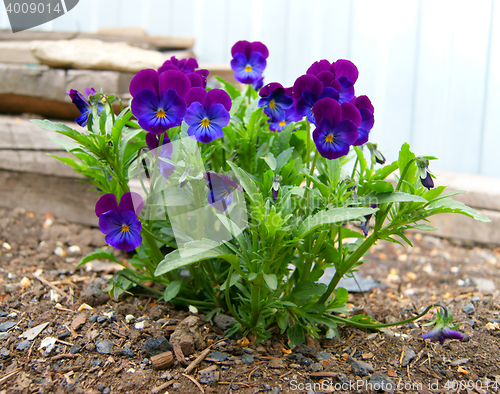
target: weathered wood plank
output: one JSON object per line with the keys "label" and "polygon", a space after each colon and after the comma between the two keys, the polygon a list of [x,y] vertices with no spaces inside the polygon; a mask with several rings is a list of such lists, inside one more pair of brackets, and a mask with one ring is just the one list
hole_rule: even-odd
{"label": "weathered wood plank", "polygon": [[48,151],[12,150],[0,150],[0,169],[21,172],[27,172],[33,174],[38,174],[49,175],[66,178],[85,179],[83,176],[75,172],[71,167],[60,161],[48,155],[49,154],[64,157],[73,157],[70,153],[63,151]]}
{"label": "weathered wood plank", "polygon": [[94,212],[95,204],[99,197],[98,193],[89,190],[90,185],[74,179],[12,171],[0,170],[0,206],[9,209],[21,207],[43,214],[49,210],[56,216],[74,222],[88,225],[97,226],[98,222]]}

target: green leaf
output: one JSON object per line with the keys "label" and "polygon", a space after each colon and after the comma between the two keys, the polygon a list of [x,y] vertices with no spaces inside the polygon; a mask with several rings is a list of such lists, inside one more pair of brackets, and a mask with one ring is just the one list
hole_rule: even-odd
{"label": "green leaf", "polygon": [[270,151],[265,157],[261,157],[261,159],[262,159],[269,165],[270,169],[274,171],[275,170],[277,166],[277,162],[274,156]]}
{"label": "green leaf", "polygon": [[328,173],[328,177],[330,181],[331,187],[335,190],[337,186],[340,179],[341,171],[341,167],[339,159],[336,159],[332,160],[326,160]]}
{"label": "green leaf", "polygon": [[367,215],[372,214],[379,209],[367,208],[333,208],[333,209],[321,211],[312,217],[305,219],[296,231],[294,235],[299,238],[303,238],[312,231],[325,224],[341,223],[361,218]]}
{"label": "green leaf", "polygon": [[[404,143],[401,148],[400,153],[399,151],[398,165],[400,173],[400,176],[402,176],[405,169],[409,162],[415,158],[415,154],[410,151],[410,147],[408,143]],[[407,181],[411,184],[414,184],[416,177],[417,169],[417,165],[414,161],[409,167],[403,179]],[[406,189],[403,185],[403,190],[407,190]]]}
{"label": "green leaf", "polygon": [[69,152],[74,149],[77,148],[77,145],[76,145],[70,141],[69,141],[53,136],[48,137],[55,143],[60,146],[64,149]]}
{"label": "green leaf", "polygon": [[226,81],[222,78],[218,76],[213,77],[223,85],[223,89],[228,93],[232,100],[233,100],[240,96],[241,94],[232,84]]}
{"label": "green leaf", "polygon": [[75,130],[62,123],[58,123],[52,122],[48,120],[38,120],[34,119],[30,121],[47,130],[52,131],[58,132],[62,131],[71,132],[78,134],[80,134]]}
{"label": "green leaf", "polygon": [[231,253],[229,249],[215,241],[205,239],[202,241],[194,241],[186,243],[185,246],[182,250],[176,250],[166,255],[165,257],[158,265],[155,272],[155,276],[159,276],[178,268],[204,260],[214,258],[220,258],[234,264],[237,260],[237,257]]}
{"label": "green leaf", "polygon": [[255,203],[257,206],[262,207],[263,205],[263,198],[255,183],[246,172],[235,164],[228,160],[227,162],[235,174],[235,175],[243,188],[248,195],[251,201]]}
{"label": "green leaf", "polygon": [[[241,275],[237,274],[238,273],[233,273],[231,276],[231,280],[229,286],[230,287],[234,286],[241,278]],[[220,290],[225,292],[227,284],[227,280],[221,285]]]}
{"label": "green leaf", "polygon": [[317,283],[306,280],[304,280],[295,285],[293,290],[288,297],[300,300],[309,300],[315,296],[318,296],[324,293],[327,289],[327,285],[322,283]]}
{"label": "green leaf", "polygon": [[392,183],[387,181],[377,180],[372,183],[369,187],[374,191],[377,193],[392,193],[394,190]]}
{"label": "green leaf", "polygon": [[383,167],[377,170],[375,174],[373,179],[384,179],[393,172],[399,167],[398,161],[394,161],[394,162]]}
{"label": "green leaf", "polygon": [[289,345],[292,349],[296,346],[305,342],[305,339],[303,329],[300,325],[296,324],[294,324],[294,325],[288,328],[287,333],[289,341]]}
{"label": "green leaf", "polygon": [[243,119],[246,124],[247,124],[251,123],[251,119],[253,118],[253,122],[255,122],[255,118],[259,115],[257,111],[256,111],[258,108],[258,104],[259,100],[253,100],[248,106],[245,111],[244,119]]}
{"label": "green leaf", "polygon": [[438,211],[435,213],[441,213],[439,212],[447,213],[451,212],[463,214],[481,222],[490,222],[491,220],[487,217],[479,213],[470,207],[461,202],[454,200],[450,198],[445,198],[432,203],[428,207],[429,211],[430,210]]}
{"label": "green leaf", "polygon": [[395,192],[393,193],[371,193],[364,196],[361,200],[362,203],[368,205],[377,204],[381,204],[399,202],[427,202],[427,200],[420,196],[402,192]]}
{"label": "green leaf", "polygon": [[181,282],[179,281],[173,281],[166,287],[164,293],[163,297],[165,302],[167,302],[171,300],[178,295],[179,292],[181,287]]}
{"label": "green leaf", "polygon": [[99,249],[97,249],[93,252],[92,252],[83,258],[81,259],[76,268],[78,268],[90,261],[101,259],[104,259],[116,262],[116,263],[120,264],[119,262],[111,251],[107,250]]}
{"label": "green leaf", "polygon": [[437,228],[426,224],[416,224],[418,225],[411,226],[411,228],[422,231],[432,231],[437,230]]}
{"label": "green leaf", "polygon": [[239,96],[234,99],[232,104],[231,109],[229,112],[231,116],[231,117],[235,115],[239,109],[241,105],[244,100],[244,96]]}
{"label": "green leaf", "polygon": [[293,130],[295,126],[293,123],[287,126],[278,134],[278,138],[276,140],[273,144],[273,152],[275,156],[281,154],[287,147],[289,145]]}
{"label": "green leaf", "polygon": [[272,290],[276,290],[277,288],[277,280],[276,275],[272,274],[263,274],[264,280],[267,286]]}
{"label": "green leaf", "polygon": [[291,147],[280,153],[276,159],[277,166],[276,167],[274,172],[279,173],[283,166],[286,165],[292,155],[294,149],[295,148]]}

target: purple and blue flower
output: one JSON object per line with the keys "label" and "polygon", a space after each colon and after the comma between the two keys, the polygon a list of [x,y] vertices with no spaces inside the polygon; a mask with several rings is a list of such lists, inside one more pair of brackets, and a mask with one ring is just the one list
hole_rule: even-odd
{"label": "purple and blue flower", "polygon": [[341,106],[336,100],[329,98],[325,98],[318,101],[313,108],[313,113],[316,120],[316,128],[313,133],[313,139],[320,155],[325,158],[330,160],[345,156],[349,151],[350,146],[358,139],[358,129],[356,125],[350,117],[355,116],[357,109],[351,103],[345,103]]}
{"label": "purple and blue flower", "polygon": [[192,58],[182,59],[178,59],[173,55],[169,60],[165,61],[163,65],[157,70],[159,74],[169,70],[178,70],[186,74],[190,80],[192,87],[201,87],[205,88],[207,83],[207,79],[209,71],[205,69],[198,69],[198,64],[196,59]]}
{"label": "purple and blue flower", "polygon": [[[96,94],[95,88],[85,88],[85,96],[76,90],[71,88],[67,93],[70,97],[80,112],[82,114],[74,120],[74,121],[82,127],[86,127],[92,108],[87,97]],[[104,104],[100,101],[97,105],[97,116],[101,116],[100,115],[104,108]]]}
{"label": "purple and blue flower", "polygon": [[307,74],[299,77],[295,82],[293,88],[293,94],[296,105],[296,110],[299,115],[306,116],[310,123],[315,123],[315,118],[312,109],[316,102],[324,98],[331,98],[338,101],[339,93],[335,88],[329,86],[325,87],[321,81],[314,75]]}
{"label": "purple and blue flower", "polygon": [[207,197],[207,202],[215,208],[221,212],[225,212],[228,206],[232,203],[233,199],[233,192],[236,188],[241,191],[241,188],[233,181],[226,176],[219,174],[211,172],[206,173],[207,186],[209,190]]}
{"label": "purple and blue flower", "polygon": [[228,94],[224,91],[220,89],[213,89],[208,92],[204,89],[199,87],[192,88],[186,98],[188,107],[184,120],[190,126],[187,131],[188,135],[200,142],[207,143],[224,136],[222,128],[228,125],[230,118],[229,109],[230,111],[232,103]]}
{"label": "purple and blue flower", "polygon": [[283,130],[287,125],[293,122],[297,122],[301,120],[302,116],[297,113],[296,110],[295,105],[283,111],[285,112],[284,119],[282,120],[271,118],[268,121],[270,130],[279,132]]}
{"label": "purple and blue flower", "polygon": [[439,342],[442,346],[446,339],[457,339],[462,341],[464,338],[460,332],[456,331],[457,325],[453,326],[453,317],[449,311],[444,307],[440,307],[440,309],[436,316],[435,320],[425,325],[436,325],[431,331],[427,333],[422,336],[423,339],[429,339],[433,342]]}
{"label": "purple and blue flower", "polygon": [[285,88],[279,83],[269,83],[260,90],[259,94],[261,98],[258,103],[259,107],[264,107],[264,112],[270,116],[272,120],[281,121],[285,119],[285,111],[293,106],[294,102],[293,98],[286,94]]}
{"label": "purple and blue flower", "polygon": [[184,72],[177,70],[169,70],[165,71],[160,74],[156,71],[151,69],[146,69],[141,71],[135,75],[130,84],[130,92],[133,97],[131,108],[133,114],[138,120],[140,126],[145,130],[156,134],[160,134],[171,128],[180,125],[187,109],[185,98],[191,88],[191,82]]}
{"label": "purple and blue flower", "polygon": [[263,43],[259,42],[238,41],[232,46],[231,53],[233,57],[231,61],[231,68],[235,73],[234,75],[236,80],[241,83],[248,84],[253,84],[259,81],[262,77],[263,72],[267,64],[266,60],[269,54],[267,47]]}
{"label": "purple and blue flower", "polygon": [[356,98],[351,99],[350,103],[354,105],[359,111],[361,116],[361,120],[358,126],[358,130],[359,134],[358,139],[353,145],[358,146],[365,144],[369,138],[369,133],[373,127],[374,123],[374,108],[370,100],[367,96],[363,95]]}
{"label": "purple and blue flower", "polygon": [[143,200],[139,194],[128,192],[121,197],[119,205],[117,204],[117,200],[115,195],[111,193],[103,195],[96,203],[95,212],[99,219],[99,227],[101,232],[105,234],[105,241],[109,244],[117,249],[125,251],[130,251],[136,248],[142,243],[141,228],[141,223],[136,216],[142,211],[143,205]]}

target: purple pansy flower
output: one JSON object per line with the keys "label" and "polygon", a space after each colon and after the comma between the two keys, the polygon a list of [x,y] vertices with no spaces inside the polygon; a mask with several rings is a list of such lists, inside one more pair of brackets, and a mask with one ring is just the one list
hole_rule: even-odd
{"label": "purple pansy flower", "polygon": [[235,73],[234,75],[236,80],[241,83],[248,84],[254,84],[262,78],[262,74],[266,66],[266,60],[269,54],[267,47],[263,43],[259,42],[238,41],[232,46],[231,53],[233,57],[231,61],[231,68]]}
{"label": "purple pansy flower", "polygon": [[173,127],[179,126],[186,112],[186,105],[185,98],[191,87],[190,79],[182,72],[178,70],[167,70],[160,74],[154,70],[150,69],[146,69],[141,71],[135,75],[130,84],[130,92],[133,97],[131,108],[133,114],[138,120],[139,124],[143,129],[156,134],[160,134]]}
{"label": "purple pansy flower", "polygon": [[323,84],[316,76],[307,74],[299,77],[295,82],[293,88],[293,94],[296,105],[296,110],[299,115],[306,116],[310,123],[315,123],[315,120],[312,108],[316,102],[324,98],[331,98],[338,101],[339,95],[337,90],[329,86],[325,87]]}
{"label": "purple pansy flower", "polygon": [[[364,222],[361,222],[361,228],[363,232],[365,237],[368,235],[369,229],[369,221],[371,218],[373,214],[369,214],[364,216],[365,220]],[[378,208],[378,204],[372,204],[371,203],[370,208]]]}
{"label": "purple pansy flower", "polygon": [[264,79],[262,76],[261,78],[260,78],[252,84],[252,86],[255,91],[259,91],[262,88]]}
{"label": "purple pansy flower", "polygon": [[203,143],[207,143],[223,136],[222,128],[227,126],[230,120],[229,109],[230,111],[232,103],[228,94],[224,91],[220,89],[213,89],[207,92],[202,88],[197,87],[192,89],[186,97],[188,107],[184,121],[190,126],[187,131],[188,135]]}
{"label": "purple pansy flower", "polygon": [[128,192],[121,197],[120,204],[117,204],[117,200],[115,195],[111,193],[103,195],[96,203],[95,212],[99,219],[99,227],[102,233],[106,235],[105,239],[107,243],[119,250],[130,251],[141,245],[142,237],[140,234],[141,228],[141,223],[136,216],[142,211],[143,205],[143,200],[139,194]]}
{"label": "purple pansy flower", "polygon": [[219,174],[211,172],[207,172],[206,175],[207,182],[207,186],[209,190],[207,197],[208,203],[221,212],[225,212],[228,206],[232,203],[233,199],[233,194],[234,189],[242,190],[235,182],[234,182],[226,176]]}
{"label": "purple pansy flower", "polygon": [[[87,97],[96,94],[95,88],[85,88],[85,93],[86,97],[82,94],[76,90],[72,89],[67,93],[70,97],[80,112],[82,114],[74,120],[74,121],[82,127],[84,127],[87,125],[88,119],[91,113],[91,106],[88,101]],[[101,116],[100,115],[104,108],[104,104],[100,101],[97,105],[97,116]]]}
{"label": "purple pansy flower", "polygon": [[178,60],[175,56],[171,56],[170,60],[165,61],[163,65],[157,70],[159,74],[169,70],[178,70],[186,74],[190,80],[192,87],[201,87],[205,88],[207,83],[207,78],[209,71],[205,69],[201,69],[195,70],[199,67],[196,59],[192,58],[182,59]]}
{"label": "purple pansy flower", "polygon": [[434,182],[432,178],[431,174],[428,168],[429,164],[429,160],[428,159],[419,157],[418,159],[417,157],[417,165],[419,169],[420,173],[420,179],[423,186],[430,190],[430,189],[434,187]]}
{"label": "purple pansy flower", "polygon": [[264,112],[269,115],[272,119],[277,121],[281,121],[285,119],[285,110],[293,106],[294,102],[293,98],[287,95],[285,90],[281,84],[277,83],[270,83],[265,86],[260,90],[259,94],[261,98],[258,103],[259,107],[264,107]]}
{"label": "purple pansy flower", "polygon": [[[313,110],[317,126],[313,133],[313,139],[320,155],[330,160],[338,158],[345,155],[349,152],[349,147],[358,139],[358,131],[354,122],[348,118],[350,115],[355,114],[356,108],[348,103],[344,103],[342,107],[336,100],[329,98],[325,98],[320,100],[314,105]],[[354,107],[353,111],[350,107]]]}
{"label": "purple pansy flower", "polygon": [[453,326],[453,317],[449,311],[444,307],[440,305],[440,309],[433,321],[424,325],[436,325],[431,331],[427,333],[422,336],[423,339],[430,339],[432,343],[439,341],[440,344],[443,345],[446,339],[455,339],[462,340],[464,339],[463,335],[459,332],[455,330],[458,326],[458,325]]}
{"label": "purple pansy flower", "polygon": [[320,61],[313,63],[307,71],[307,74],[314,75],[322,82],[325,87],[334,87],[339,93],[339,97],[337,100],[341,103],[350,101],[354,96],[354,85],[358,77],[358,71],[356,66],[349,60],[340,59],[335,62],[330,64],[327,60],[324,59]]}
{"label": "purple pansy flower", "polygon": [[374,108],[370,100],[367,96],[363,95],[353,99],[349,102],[352,104],[359,110],[361,117],[361,121],[358,127],[359,134],[358,139],[353,145],[358,146],[365,144],[368,140],[369,136],[369,133],[373,127],[374,123]]}
{"label": "purple pansy flower", "polygon": [[[146,143],[149,149],[153,154],[157,155],[161,158],[171,159],[173,148],[169,138],[165,132],[163,135],[162,147],[158,150],[161,135],[157,135],[149,132],[146,136]],[[162,160],[158,160],[158,165],[160,172],[165,179],[167,179],[171,176],[175,169],[175,166]]]}
{"label": "purple pansy flower", "polygon": [[279,120],[272,118],[268,120],[270,130],[279,132],[283,130],[287,125],[293,122],[297,122],[301,120],[302,116],[297,113],[296,109],[294,104],[293,106],[285,110],[285,115],[283,120]]}

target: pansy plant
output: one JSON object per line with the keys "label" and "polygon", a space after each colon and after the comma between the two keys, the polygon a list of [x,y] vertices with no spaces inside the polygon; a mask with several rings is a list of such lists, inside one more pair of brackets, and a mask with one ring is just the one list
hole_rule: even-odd
{"label": "pansy plant", "polygon": [[[220,311],[230,314],[237,321],[226,335],[238,331],[255,336],[259,341],[269,337],[271,330],[287,333],[291,347],[305,340],[304,335],[335,337],[339,323],[368,328],[387,326],[367,317],[349,316],[348,293],[338,283],[357,268],[375,243],[382,240],[411,244],[406,229],[433,230],[425,221],[436,213],[460,213],[485,222],[489,219],[447,195],[429,173],[431,156],[418,157],[404,143],[395,161],[387,160],[372,139],[371,131],[375,126],[375,103],[353,87],[359,78],[357,67],[347,59],[315,61],[289,88],[277,82],[263,83],[269,53],[264,43],[239,41],[231,48],[231,64],[238,87],[216,77],[221,86],[207,89],[208,70],[199,70],[195,59],[169,59],[157,70],[150,69],[137,72],[130,85],[131,105],[115,114],[114,97],[87,90],[88,98],[72,89],[69,93],[81,114],[77,122],[88,127],[83,133],[50,121],[33,121],[43,127],[71,137],[77,145],[62,144],[75,158],[60,157],[92,182],[103,197],[96,199],[97,223],[110,247],[130,252],[129,263],[110,284],[114,296],[141,286],[153,295],[176,304],[207,310],[209,318]],[[442,311],[433,330],[424,337],[438,341],[460,337],[451,324],[451,315]],[[83,259],[82,264],[95,258],[116,259],[110,250],[99,250]],[[320,279],[328,269],[333,271],[330,280]]]}

